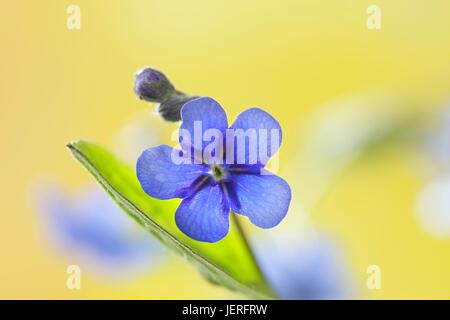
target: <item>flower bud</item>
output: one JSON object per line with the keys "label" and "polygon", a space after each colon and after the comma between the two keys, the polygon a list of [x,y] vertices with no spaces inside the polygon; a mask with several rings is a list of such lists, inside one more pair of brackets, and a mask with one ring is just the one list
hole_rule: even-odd
{"label": "flower bud", "polygon": [[175,92],[175,88],[172,84],[164,74],[154,69],[150,68],[144,68],[137,73],[135,79],[134,90],[136,94],[139,98],[149,102],[164,102]]}
{"label": "flower bud", "polygon": [[189,101],[198,98],[198,96],[190,96],[180,93],[178,93],[169,98],[168,100],[163,102],[159,105],[157,110],[158,112],[164,120],[172,122],[176,122],[181,120],[181,114],[180,114],[182,106]]}

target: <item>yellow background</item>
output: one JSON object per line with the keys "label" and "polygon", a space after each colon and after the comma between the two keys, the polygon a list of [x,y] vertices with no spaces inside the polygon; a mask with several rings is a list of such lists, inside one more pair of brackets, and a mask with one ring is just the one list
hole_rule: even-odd
{"label": "yellow background", "polygon": [[[64,145],[72,139],[85,138],[110,147],[113,135],[135,111],[151,107],[135,98],[132,89],[134,74],[141,67],[151,65],[166,73],[180,90],[213,97],[223,105],[231,119],[247,107],[260,106],[272,113],[283,125],[284,140],[281,155],[281,175],[288,179],[294,177],[285,169],[298,150],[299,130],[307,116],[321,104],[342,96],[373,88],[387,88],[427,103],[432,109],[445,99],[450,87],[450,2],[443,0],[415,0],[375,1],[382,8],[382,27],[380,31],[368,30],[366,8],[374,1],[354,0],[329,1],[297,0],[276,1],[136,0],[13,1],[5,0],[0,2],[0,145],[1,149],[0,290],[0,298],[233,298],[227,291],[209,285],[189,266],[178,260],[174,264],[135,282],[119,285],[108,284],[86,276],[80,291],[68,291],[65,286],[67,261],[56,256],[43,242],[37,226],[37,216],[30,200],[30,185],[36,177],[48,175],[58,177],[73,188],[90,181],[87,173],[73,161]],[[423,233],[415,222],[412,212],[415,198],[423,183],[422,178],[404,164],[405,152],[398,148],[356,164],[336,183],[314,212],[313,221],[321,228],[336,234],[344,243],[361,296],[371,298],[450,298],[450,240],[437,240]],[[366,267],[377,263],[382,269],[382,290],[370,291],[365,288]],[[67,30],[67,8],[71,3],[81,7],[81,30]]]}

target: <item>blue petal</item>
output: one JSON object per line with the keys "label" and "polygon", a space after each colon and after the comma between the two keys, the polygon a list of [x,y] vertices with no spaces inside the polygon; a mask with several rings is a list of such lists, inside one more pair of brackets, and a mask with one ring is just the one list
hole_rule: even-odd
{"label": "blue petal", "polygon": [[190,187],[195,180],[207,172],[208,168],[204,165],[190,164],[176,164],[172,158],[172,153],[178,153],[179,151],[166,145],[162,145],[157,147],[146,149],[138,159],[136,168],[138,180],[146,193],[155,198],[164,200],[174,198],[183,198],[188,195]]}
{"label": "blue petal", "polygon": [[[227,117],[225,112],[218,102],[208,97],[202,97],[190,101],[185,104],[182,109],[181,112],[182,123],[180,129],[180,143],[184,150],[192,146],[199,150],[203,150],[210,142],[207,141],[203,142],[203,134],[209,129],[217,129],[224,135],[228,125]],[[190,135],[190,141],[184,141],[181,129],[182,130],[186,130]],[[201,129],[200,135],[194,135],[194,130],[195,122],[198,122],[199,126],[197,127]],[[199,141],[195,141],[194,137],[197,137]]]}
{"label": "blue petal", "polygon": [[291,201],[291,190],[287,182],[275,175],[239,174],[233,174],[232,179],[231,187],[232,194],[231,209],[235,212],[248,217],[252,223],[261,228],[270,228],[274,227],[280,223],[286,215]]}
{"label": "blue petal", "polygon": [[163,249],[160,244],[140,228],[130,219],[119,208],[106,194],[95,185],[81,190],[74,196],[67,196],[62,185],[46,184],[38,192],[37,203],[45,235],[50,244],[57,250],[82,266],[86,266],[89,271],[102,277],[110,276],[117,280],[120,276],[128,277],[136,272],[148,271],[149,267],[157,266],[163,259],[162,253]]}
{"label": "blue petal", "polygon": [[[234,152],[235,164],[250,164],[250,165],[257,164],[265,165],[278,150],[281,144],[282,138],[282,132],[281,127],[277,121],[268,113],[258,108],[251,108],[241,113],[230,128],[236,130],[241,129],[245,132],[250,129],[254,129],[255,133],[256,139],[252,141],[256,146],[257,154],[251,154],[249,138],[246,139],[245,154],[241,155],[245,161],[245,163],[241,161],[237,162],[238,150],[238,145],[236,135],[234,141]],[[266,150],[260,148],[261,144],[266,146]],[[272,147],[272,133],[274,136],[274,144]],[[262,130],[266,131],[266,136],[262,135]],[[227,148],[231,145],[228,141]],[[257,161],[258,162],[253,161],[252,158]]]}
{"label": "blue petal", "polygon": [[178,228],[184,233],[195,240],[207,242],[217,242],[227,235],[229,228],[229,212],[230,210],[228,202],[219,184],[217,184],[215,185],[206,185],[192,197],[184,199],[177,210],[175,218]]}

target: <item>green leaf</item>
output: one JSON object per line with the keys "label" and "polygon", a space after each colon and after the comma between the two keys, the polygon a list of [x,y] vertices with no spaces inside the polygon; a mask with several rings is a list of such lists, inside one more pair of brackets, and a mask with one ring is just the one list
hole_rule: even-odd
{"label": "green leaf", "polygon": [[161,201],[148,196],[142,189],[136,176],[134,168],[123,162],[110,152],[100,146],[84,141],[78,141],[68,145],[76,159],[88,170],[104,189],[123,210],[136,220],[149,232],[157,238],[166,246],[183,256],[195,266],[206,279],[214,283],[245,294],[252,298],[267,299],[275,297],[263,276],[244,237],[238,225],[232,220],[230,231],[227,237],[217,243],[206,243],[193,240],[182,233],[177,227],[174,220],[174,213],[181,200],[171,200]]}

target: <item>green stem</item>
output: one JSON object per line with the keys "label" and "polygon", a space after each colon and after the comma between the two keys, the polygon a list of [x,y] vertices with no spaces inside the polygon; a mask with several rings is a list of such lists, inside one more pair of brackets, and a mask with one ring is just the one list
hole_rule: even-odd
{"label": "green stem", "polygon": [[279,299],[277,295],[273,290],[268,282],[266,277],[260,266],[252,248],[250,244],[250,242],[238,218],[236,213],[232,212],[231,211],[231,215],[235,225],[239,233],[242,237],[244,243],[247,249],[255,264],[257,270],[262,279],[263,279],[266,286],[266,289],[271,296],[275,299]]}

